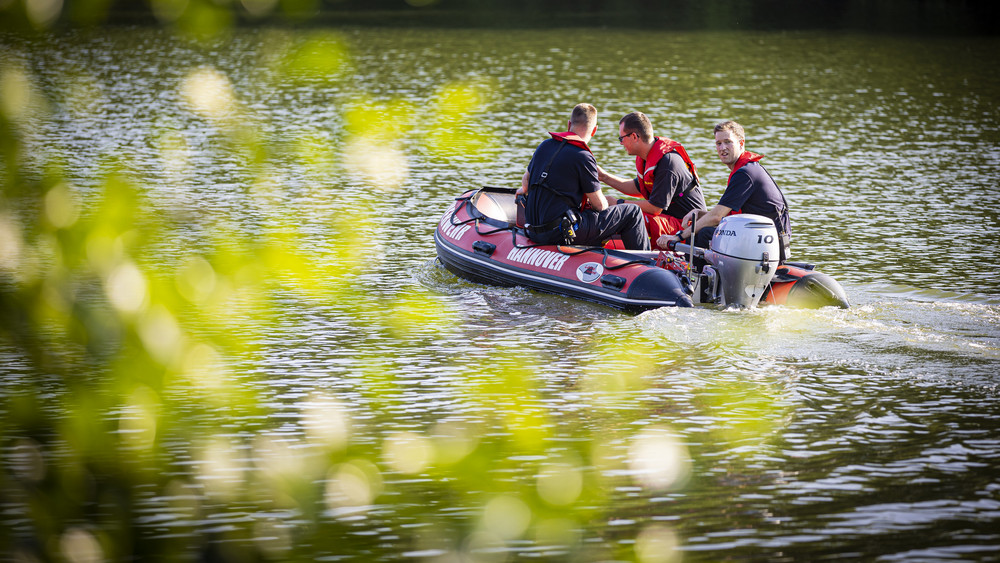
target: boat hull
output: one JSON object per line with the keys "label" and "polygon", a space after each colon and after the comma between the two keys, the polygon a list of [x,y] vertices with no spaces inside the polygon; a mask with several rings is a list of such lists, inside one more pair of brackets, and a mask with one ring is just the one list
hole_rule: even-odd
{"label": "boat hull", "polygon": [[[535,245],[514,222],[517,215],[513,189],[485,187],[468,191],[457,198],[440,219],[434,234],[438,259],[450,272],[473,282],[506,287],[518,286],[599,303],[624,310],[638,312],[663,307],[690,307],[697,303],[720,304],[719,296],[713,289],[705,289],[709,280],[698,271],[691,272],[683,254],[663,251],[647,252],[566,245]],[[829,276],[815,271],[810,264],[788,263],[780,266],[761,298],[760,305],[786,305],[799,308],[850,307],[842,286]]]}

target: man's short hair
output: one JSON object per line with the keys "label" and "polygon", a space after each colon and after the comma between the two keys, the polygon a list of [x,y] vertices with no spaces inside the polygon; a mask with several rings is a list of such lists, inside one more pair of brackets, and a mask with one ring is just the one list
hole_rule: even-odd
{"label": "man's short hair", "polygon": [[623,133],[627,134],[636,133],[641,140],[646,143],[652,142],[653,138],[653,131],[651,123],[647,116],[641,112],[635,111],[624,116],[619,122],[623,127]]}
{"label": "man's short hair", "polygon": [[714,133],[717,133],[721,131],[730,131],[736,139],[741,141],[745,141],[745,135],[744,128],[738,123],[731,120],[727,120],[716,125],[714,129]]}
{"label": "man's short hair", "polygon": [[592,105],[588,103],[580,103],[573,108],[570,121],[573,126],[585,125],[588,130],[593,128],[597,122],[597,109]]}

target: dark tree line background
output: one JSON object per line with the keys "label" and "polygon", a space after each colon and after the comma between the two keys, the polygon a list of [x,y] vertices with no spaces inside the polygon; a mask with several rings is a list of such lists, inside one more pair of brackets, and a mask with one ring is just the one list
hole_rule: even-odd
{"label": "dark tree line background", "polygon": [[[224,13],[237,24],[349,25],[490,27],[494,28],[609,27],[649,30],[808,30],[949,35],[996,35],[1000,4],[994,0],[667,0],[658,2],[634,0],[207,0],[201,5]],[[156,5],[182,8],[198,0],[67,0],[56,26],[78,25],[168,23],[158,19]],[[24,6],[32,0],[9,0],[0,4],[0,28],[30,28]]]}

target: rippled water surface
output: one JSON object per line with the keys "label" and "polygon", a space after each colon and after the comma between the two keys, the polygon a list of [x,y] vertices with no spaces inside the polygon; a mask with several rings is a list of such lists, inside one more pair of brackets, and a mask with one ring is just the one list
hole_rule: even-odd
{"label": "rippled water surface", "polygon": [[[375,215],[350,227],[370,238],[355,277],[335,279],[390,307],[413,294],[437,311],[399,335],[341,302],[288,298],[271,332],[256,335],[259,360],[231,367],[258,394],[260,408],[227,421],[232,433],[205,437],[220,442],[230,469],[213,474],[193,459],[172,469],[200,486],[138,495],[137,520],[152,538],[216,537],[223,543],[257,543],[278,560],[296,547],[318,558],[443,560],[459,552],[486,560],[813,560],[833,558],[897,561],[1000,558],[1000,264],[996,250],[1000,202],[1000,76],[996,39],[879,37],[828,34],[644,33],[591,30],[525,31],[339,30],[346,57],[335,80],[284,81],[278,51],[299,36],[289,31],[239,30],[220,43],[194,45],[149,28],[117,28],[101,33],[26,39],[0,35],[0,57],[24,65],[51,101],[52,118],[40,120],[26,141],[37,173],[50,158],[62,163],[86,204],[100,174],[116,165],[140,180],[176,228],[156,244],[158,260],[168,265],[225,229],[250,236],[275,222],[275,208],[300,229],[304,253],[326,256],[343,217]],[[710,206],[720,197],[728,172],[713,155],[712,125],[730,117],[745,124],[748,142],[785,190],[793,214],[793,258],[813,263],[842,282],[854,306],[850,310],[656,310],[636,316],[565,298],[481,286],[457,279],[436,263],[432,229],[452,198],[478,185],[515,185],[545,131],[562,130],[573,103],[593,102],[601,112],[594,153],[607,170],[626,176],[634,166],[617,143],[617,119],[632,109],[649,114],[656,132],[683,142],[699,167]],[[214,497],[259,469],[268,452],[309,451],[316,445],[301,414],[319,393],[336,398],[352,420],[351,447],[392,453],[397,444],[435,442],[438,453],[411,472],[401,463],[376,462],[380,495],[354,503],[331,503],[310,512],[286,498],[259,498],[240,511]],[[185,106],[183,84],[196,69],[211,69],[231,84],[243,125],[272,140],[261,159],[232,156],[229,137]],[[476,449],[497,448],[458,497],[444,484],[463,478],[442,471]],[[478,93],[463,122],[435,120],[456,83]],[[359,112],[390,133],[361,148],[354,143]],[[0,500],[14,536],[31,528],[14,497]],[[336,523],[351,550],[303,531],[317,522]],[[27,376],[19,358],[8,353],[0,375],[9,385]],[[215,415],[194,409],[177,415],[195,429]],[[225,536],[248,522],[259,535],[255,541]],[[163,451],[181,460],[188,445],[167,443]],[[543,501],[517,500],[526,487]]]}

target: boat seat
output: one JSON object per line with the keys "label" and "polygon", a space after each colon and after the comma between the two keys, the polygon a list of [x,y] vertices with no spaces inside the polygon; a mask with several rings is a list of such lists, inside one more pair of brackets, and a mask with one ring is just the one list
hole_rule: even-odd
{"label": "boat seat", "polygon": [[476,208],[485,216],[505,222],[510,223],[514,222],[516,218],[516,208],[513,194],[488,192],[482,191],[476,201]]}

